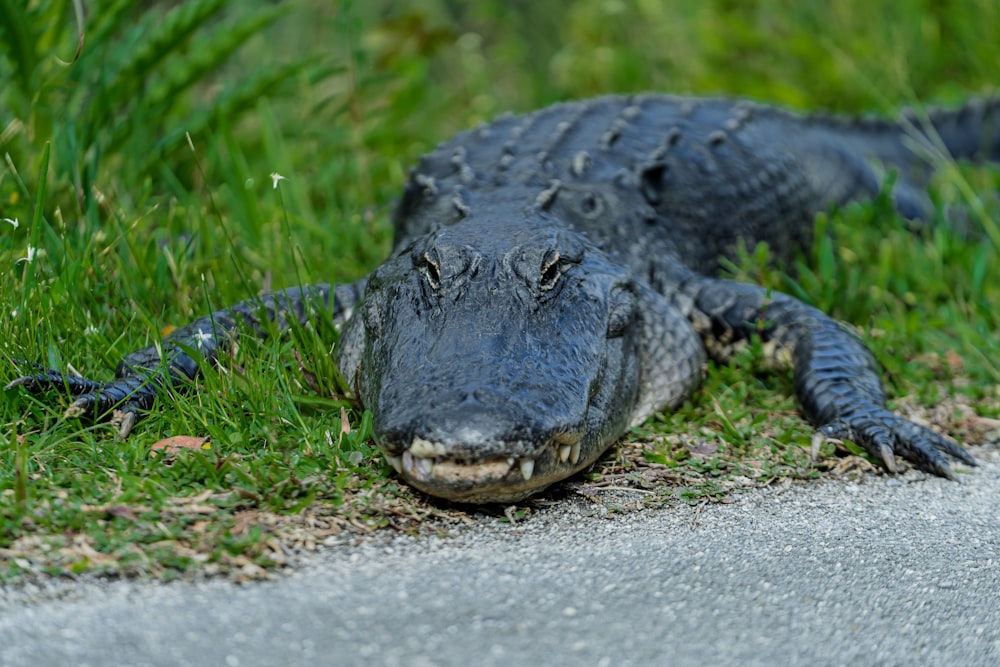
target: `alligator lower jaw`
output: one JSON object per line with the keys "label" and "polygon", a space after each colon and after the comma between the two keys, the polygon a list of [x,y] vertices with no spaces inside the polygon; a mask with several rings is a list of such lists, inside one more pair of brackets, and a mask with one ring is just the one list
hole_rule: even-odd
{"label": "alligator lower jaw", "polygon": [[408,483],[426,493],[452,501],[470,503],[516,502],[542,490],[553,483],[570,476],[593,461],[601,452],[581,452],[580,438],[551,442],[532,456],[518,457],[498,457],[477,461],[460,461],[446,458],[442,447],[417,438],[399,457],[386,454],[386,459]]}

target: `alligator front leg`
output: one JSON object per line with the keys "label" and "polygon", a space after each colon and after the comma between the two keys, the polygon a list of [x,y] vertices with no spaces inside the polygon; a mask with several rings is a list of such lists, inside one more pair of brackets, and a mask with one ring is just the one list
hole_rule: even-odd
{"label": "alligator front leg", "polygon": [[730,345],[758,334],[772,357],[791,367],[796,394],[805,415],[824,435],[848,439],[863,447],[891,472],[896,472],[895,456],[899,456],[921,469],[954,480],[954,475],[943,453],[974,467],[977,462],[956,443],[929,429],[897,415],[886,408],[884,392],[873,355],[852,331],[820,311],[784,294],[772,293],[753,285],[689,274],[679,281],[673,300],[688,314],[712,355],[723,360]]}
{"label": "alligator front leg", "polygon": [[213,365],[218,362],[220,352],[245,333],[264,338],[271,332],[284,333],[296,324],[303,325],[326,313],[331,314],[335,325],[339,326],[349,317],[351,307],[360,299],[366,280],[333,288],[327,284],[268,293],[236,304],[203,317],[173,332],[163,340],[162,345],[153,345],[128,354],[118,365],[114,379],[108,382],[97,381],[38,366],[39,372],[23,376],[8,384],[6,388],[23,387],[34,394],[50,390],[63,390],[75,398],[66,411],[65,417],[91,416],[96,419],[111,418],[119,427],[119,435],[124,438],[157,397],[166,391],[182,389],[199,375],[197,356]]}

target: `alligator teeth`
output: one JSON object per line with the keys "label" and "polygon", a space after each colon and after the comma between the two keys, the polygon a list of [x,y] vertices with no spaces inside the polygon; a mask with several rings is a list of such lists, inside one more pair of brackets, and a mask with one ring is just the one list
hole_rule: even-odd
{"label": "alligator teeth", "polygon": [[414,456],[410,450],[405,450],[401,458],[402,467],[410,471],[415,476],[419,478],[428,478],[433,474],[435,463],[433,459],[420,456]]}
{"label": "alligator teeth", "polygon": [[431,442],[422,438],[416,437],[412,441],[409,450],[414,457],[432,458],[433,457],[444,456],[446,452],[443,444]]}
{"label": "alligator teeth", "polygon": [[520,459],[519,461],[521,473],[525,481],[529,481],[532,477],[535,463],[533,459],[525,457]]}
{"label": "alligator teeth", "polygon": [[571,454],[571,445],[565,444],[559,446],[558,451],[558,457],[560,462],[563,463],[567,462]]}
{"label": "alligator teeth", "polygon": [[415,469],[419,476],[430,478],[434,473],[435,463],[429,459],[416,459]]}
{"label": "alligator teeth", "polygon": [[388,462],[393,468],[397,473],[402,473],[402,460],[401,456],[395,456],[385,455],[385,457]]}
{"label": "alligator teeth", "polygon": [[581,450],[579,441],[571,446],[570,459],[571,464],[575,465],[579,462]]}

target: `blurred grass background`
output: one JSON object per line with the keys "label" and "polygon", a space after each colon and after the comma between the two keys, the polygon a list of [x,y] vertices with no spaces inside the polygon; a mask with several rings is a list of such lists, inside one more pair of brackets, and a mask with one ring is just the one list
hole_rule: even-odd
{"label": "blurred grass background", "polygon": [[[811,4],[786,0],[661,0],[329,2],[60,0],[0,1],[0,219],[0,248],[1,381],[18,376],[17,357],[106,379],[121,356],[205,312],[268,288],[358,278],[388,252],[390,207],[414,158],[457,131],[509,110],[523,111],[568,98],[640,90],[742,96],[799,109],[894,115],[903,105],[948,104],[996,92],[1000,53],[1000,4],[986,0],[875,0]],[[210,374],[197,394],[178,398],[176,409],[155,411],[127,442],[116,442],[109,426],[60,421],[65,399],[43,401],[4,391],[0,427],[0,555],[8,572],[114,570],[174,572],[205,561],[222,569],[282,562],[261,519],[246,519],[248,511],[293,515],[321,505],[331,521],[357,516],[385,524],[385,502],[423,502],[396,486],[368,441],[363,413],[351,410],[341,426],[339,397],[326,393],[331,339],[318,334],[314,339],[244,344],[230,373]],[[996,250],[987,232],[997,226],[996,173],[947,168],[934,190],[937,201],[969,211],[974,232],[963,240],[939,228],[918,238],[904,230],[884,201],[851,208],[821,223],[836,228],[838,242],[819,241],[812,266],[789,278],[751,254],[740,275],[786,289],[867,330],[896,396],[913,396],[924,405],[958,392],[987,414],[996,412],[998,304]],[[699,475],[808,476],[814,473],[802,456],[810,431],[792,416],[757,438],[764,416],[795,411],[784,379],[722,368],[686,409],[650,424],[640,435],[661,444],[646,458]],[[166,466],[147,455],[152,441],[178,434],[211,435],[212,447]],[[693,457],[663,430],[717,433],[723,444],[717,457]],[[188,514],[163,509],[207,491],[217,514],[210,530]],[[295,353],[318,380],[305,381]]]}

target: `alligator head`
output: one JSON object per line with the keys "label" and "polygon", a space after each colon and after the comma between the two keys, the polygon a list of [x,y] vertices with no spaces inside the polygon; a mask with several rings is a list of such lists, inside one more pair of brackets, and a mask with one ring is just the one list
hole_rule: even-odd
{"label": "alligator head", "polygon": [[344,331],[339,365],[373,415],[374,438],[389,462],[412,485],[432,495],[463,502],[507,502],[519,500],[591,464],[629,425],[640,402],[640,333],[637,289],[628,270],[612,261],[581,234],[533,218],[544,213],[523,213],[520,221],[470,219],[435,230],[398,251],[369,278],[364,301]]}

